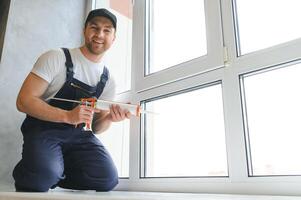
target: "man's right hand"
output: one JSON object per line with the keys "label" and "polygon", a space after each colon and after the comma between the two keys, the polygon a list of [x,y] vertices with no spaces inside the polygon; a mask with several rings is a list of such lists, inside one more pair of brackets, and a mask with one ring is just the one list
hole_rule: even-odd
{"label": "man's right hand", "polygon": [[91,123],[93,118],[93,116],[95,112],[99,112],[99,110],[93,108],[85,105],[78,105],[72,110],[68,112],[67,113],[67,122],[70,124],[77,125],[83,123]]}

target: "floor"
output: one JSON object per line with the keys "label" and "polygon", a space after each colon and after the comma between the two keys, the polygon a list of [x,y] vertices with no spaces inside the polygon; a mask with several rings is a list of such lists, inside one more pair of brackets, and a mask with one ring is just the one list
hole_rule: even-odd
{"label": "floor", "polygon": [[268,196],[246,195],[234,195],[212,194],[195,194],[173,193],[165,193],[143,192],[131,192],[117,191],[105,192],[83,191],[75,191],[69,190],[67,191],[52,191],[45,193],[28,193],[6,192],[0,192],[0,200],[63,200],[85,200],[83,199],[92,200],[301,200],[301,197],[289,196]]}

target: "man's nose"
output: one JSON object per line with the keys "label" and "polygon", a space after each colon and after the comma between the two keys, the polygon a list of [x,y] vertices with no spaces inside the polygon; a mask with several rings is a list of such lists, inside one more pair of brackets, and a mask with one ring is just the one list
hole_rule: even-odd
{"label": "man's nose", "polygon": [[96,34],[98,38],[99,36],[100,38],[104,37],[104,31],[103,30],[99,30],[99,32],[98,30]]}

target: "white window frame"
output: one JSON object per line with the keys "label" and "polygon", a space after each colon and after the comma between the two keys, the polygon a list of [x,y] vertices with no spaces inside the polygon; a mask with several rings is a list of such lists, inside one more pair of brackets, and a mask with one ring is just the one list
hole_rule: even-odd
{"label": "white window frame", "polygon": [[223,25],[224,41],[228,51],[228,67],[226,67],[226,75],[224,81],[224,87],[225,109],[227,109],[226,120],[229,121],[229,130],[225,132],[229,142],[228,148],[231,152],[227,153],[232,156],[228,157],[229,163],[233,164],[232,172],[230,171],[230,181],[239,184],[234,187],[235,193],[258,194],[291,195],[300,195],[301,193],[299,189],[301,185],[301,176],[275,176],[253,177],[249,177],[248,172],[246,147],[244,133],[242,108],[241,105],[242,100],[240,92],[240,82],[239,77],[243,74],[273,66],[286,65],[289,61],[292,65],[296,60],[300,60],[301,56],[301,38],[268,48],[243,55],[238,57],[239,48],[236,42],[237,34],[233,22],[237,16],[233,16],[232,9],[235,9],[235,5],[232,0],[222,0]]}
{"label": "white window frame", "polygon": [[[282,195],[301,195],[301,176],[283,176],[249,177],[248,173],[246,143],[243,122],[242,100],[240,90],[240,75],[257,70],[272,66],[277,66],[286,63],[293,62],[301,59],[301,39],[299,39],[254,52],[238,57],[236,41],[236,34],[234,26],[233,4],[232,0],[205,0],[206,16],[207,31],[207,39],[217,38],[216,44],[208,42],[208,55],[144,77],[144,55],[145,57],[144,44],[145,35],[144,28],[144,17],[145,9],[144,0],[137,0],[134,2],[133,25],[133,39],[132,68],[132,90],[124,94],[121,94],[121,100],[130,101],[134,103],[139,103],[142,101],[188,88],[218,81],[222,82],[226,140],[228,163],[229,177],[215,178],[140,178],[141,152],[140,146],[141,142],[140,123],[139,118],[132,118],[130,124],[130,144],[129,179],[120,179],[119,183],[115,190],[143,191],[181,192],[220,193],[247,194]],[[187,67],[187,70],[182,71],[182,67]],[[220,9],[216,9],[217,4]],[[181,76],[178,75],[180,70]],[[215,48],[216,52],[212,52]]]}
{"label": "white window frame", "polygon": [[137,46],[133,46],[135,55],[133,58],[135,63],[133,67],[136,70],[134,87],[136,92],[139,92],[166,84],[186,78],[202,73],[223,67],[224,66],[223,51],[223,45],[221,23],[221,18],[219,10],[220,6],[219,0],[205,0],[204,2],[206,26],[207,44],[207,55],[182,63],[160,71],[146,75],[144,67],[148,65],[145,60],[146,54],[146,35],[149,34],[145,32],[146,22],[146,0],[135,1],[134,14],[134,29],[133,38],[135,39]]}

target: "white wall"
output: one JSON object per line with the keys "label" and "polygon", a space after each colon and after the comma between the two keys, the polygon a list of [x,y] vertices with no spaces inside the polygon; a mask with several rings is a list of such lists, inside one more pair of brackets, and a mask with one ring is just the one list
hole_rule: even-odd
{"label": "white wall", "polygon": [[80,45],[82,41],[82,30],[84,21],[86,14],[86,0],[81,0],[11,0],[6,32],[4,42],[2,58],[0,64],[0,95],[1,93],[0,103],[1,107],[0,114],[0,190],[13,189],[12,170],[21,157],[22,143],[22,135],[20,131],[20,126],[25,116],[24,114],[17,112],[15,104],[17,95],[22,83],[32,67],[38,56],[49,49],[63,47],[75,47]]}

